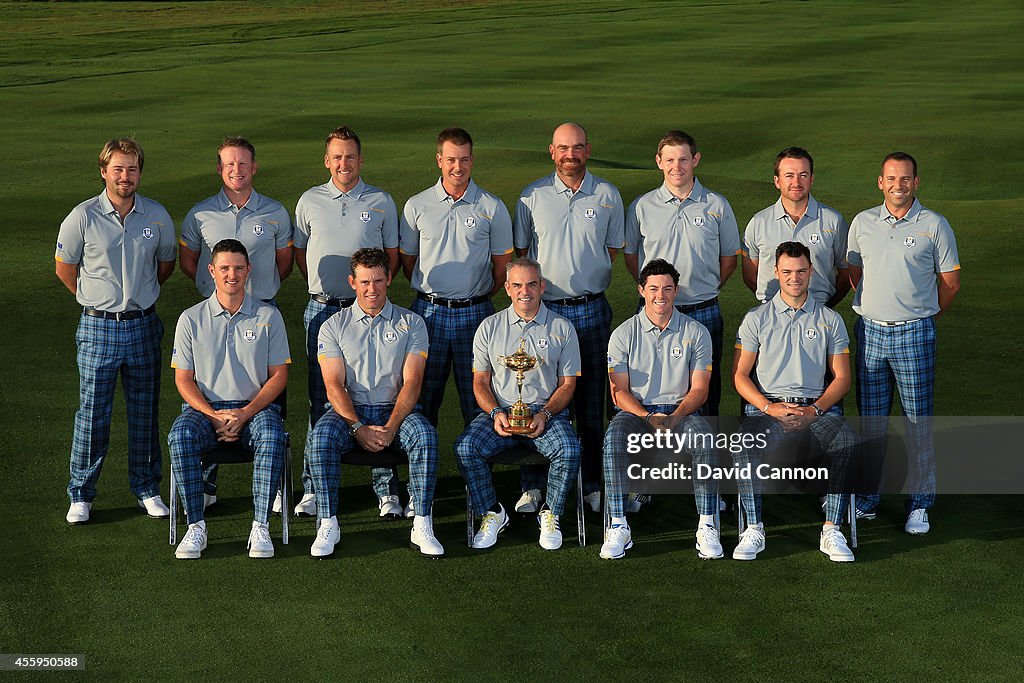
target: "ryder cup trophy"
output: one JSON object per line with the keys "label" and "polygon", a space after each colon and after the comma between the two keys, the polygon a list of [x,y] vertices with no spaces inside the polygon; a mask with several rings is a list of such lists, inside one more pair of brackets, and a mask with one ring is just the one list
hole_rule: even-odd
{"label": "ryder cup trophy", "polygon": [[541,362],[540,358],[527,354],[525,350],[525,339],[521,338],[518,350],[510,356],[498,356],[498,363],[509,369],[516,372],[517,383],[519,398],[509,409],[507,414],[509,425],[508,432],[521,435],[532,433],[531,425],[533,413],[529,406],[522,401],[522,393],[524,376],[525,372],[532,369]]}

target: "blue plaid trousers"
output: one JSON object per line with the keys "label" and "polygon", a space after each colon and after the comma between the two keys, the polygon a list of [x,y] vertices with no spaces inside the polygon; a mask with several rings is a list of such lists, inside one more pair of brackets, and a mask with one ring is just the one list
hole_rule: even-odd
{"label": "blue plaid trousers", "polygon": [[[528,445],[534,447],[549,462],[546,503],[557,516],[563,513],[567,496],[579,471],[581,449],[579,440],[567,418],[567,410],[553,417],[542,434],[534,440],[528,437],[502,437],[493,429],[493,421],[488,415],[480,413],[469,426],[455,441],[455,450],[460,471],[467,484],[473,509],[481,515],[497,502],[497,498],[487,460],[491,456],[517,445]],[[543,406],[533,404],[532,409],[537,413]]]}
{"label": "blue plaid trousers", "polygon": [[[875,463],[885,460],[887,420],[892,408],[894,387],[898,389],[906,420],[907,452],[911,459],[908,468],[911,486],[911,497],[906,501],[907,511],[934,506],[936,485],[935,454],[931,418],[934,412],[934,391],[936,356],[935,319],[926,318],[895,326],[884,326],[859,317],[854,327],[859,349],[856,358],[857,386],[857,402],[869,458]],[[858,497],[857,508],[867,512],[874,511],[881,497],[876,492]]]}
{"label": "blue plaid trousers", "polygon": [[[611,331],[612,309],[606,297],[602,296],[589,303],[572,306],[544,303],[550,310],[566,318],[573,324],[578,336],[581,355],[581,374],[577,380],[572,406],[575,416],[576,429],[582,445],[581,461],[584,495],[600,490],[602,479],[603,443],[605,428],[605,407],[609,400],[607,364],[607,349]],[[520,484],[523,490],[543,488],[543,466],[524,466]]]}
{"label": "blue plaid trousers", "polygon": [[[846,491],[845,479],[859,438],[843,419],[840,407],[836,405],[832,407],[822,416],[814,420],[807,428],[829,457],[829,490],[833,492],[826,494],[825,520],[840,526],[847,509],[849,495]],[[755,470],[766,454],[772,452],[787,440],[801,437],[805,432],[786,432],[776,419],[747,404],[745,408],[746,419],[742,421],[741,432],[745,434],[767,433],[767,444],[765,449],[754,447],[733,455],[734,462],[741,467],[750,464]],[[740,492],[740,501],[746,514],[748,525],[759,524],[762,520],[762,497],[754,481],[741,479],[737,482]]]}
{"label": "blue plaid trousers", "polygon": [[[626,473],[629,462],[627,451],[627,438],[631,434],[654,433],[654,428],[642,418],[621,410],[612,419],[604,439],[604,468],[608,510],[612,517],[624,517],[624,504],[628,489]],[[694,482],[694,494],[698,514],[713,515],[718,511],[718,487],[716,481],[698,480]],[[692,414],[683,418],[671,431],[678,434],[713,434],[705,418]],[[718,459],[714,447],[687,450],[694,465],[703,464],[714,466]],[[646,410],[658,413],[670,414],[678,407],[674,405],[649,404],[645,406]]]}
{"label": "blue plaid trousers", "polygon": [[[317,501],[318,520],[336,516],[338,509],[339,489],[341,482],[341,455],[350,451],[358,445],[347,422],[333,410],[329,410],[319,419],[310,436],[307,455]],[[409,462],[409,492],[418,514],[430,514],[436,485],[438,455],[436,430],[423,415],[415,412],[409,414],[401,423],[392,445],[406,454]],[[394,409],[392,404],[373,405],[355,405],[356,412],[361,421],[368,425],[384,426]],[[373,468],[375,491],[379,498],[390,494],[387,481],[379,481],[375,475],[392,472],[391,468]]]}
{"label": "blue plaid trousers", "polygon": [[[201,467],[201,455],[214,448],[218,443],[213,426],[203,414],[184,403],[181,414],[175,419],[168,436],[172,468],[180,489],[180,497],[190,525],[204,519],[203,474]],[[272,404],[253,416],[241,431],[238,441],[250,449],[254,453],[252,490],[255,522],[268,523],[272,499],[280,483],[286,454],[286,434],[279,407]],[[211,402],[212,408],[219,410],[245,407],[248,401]]]}
{"label": "blue plaid trousers", "polygon": [[77,360],[80,377],[80,406],[76,414],[70,458],[70,478],[67,490],[71,502],[91,502],[96,494],[96,485],[108,450],[116,380],[120,373],[126,403],[128,430],[128,470],[130,489],[139,499],[159,494],[162,454],[159,440],[158,415],[161,357],[160,346],[164,330],[162,322],[155,313],[132,320],[120,321],[82,315],[76,332]]}
{"label": "blue plaid trousers", "polygon": [[472,363],[474,336],[480,323],[495,312],[493,304],[489,301],[463,308],[453,309],[431,303],[417,297],[411,303],[411,310],[421,316],[426,324],[429,341],[429,350],[419,403],[422,412],[435,427],[438,423],[438,417],[449,375],[453,372],[464,424],[467,427],[480,411],[473,392]]}

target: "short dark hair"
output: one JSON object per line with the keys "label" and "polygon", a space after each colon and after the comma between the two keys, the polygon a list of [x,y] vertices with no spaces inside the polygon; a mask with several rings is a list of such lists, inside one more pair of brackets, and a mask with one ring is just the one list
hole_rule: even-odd
{"label": "short dark hair", "polygon": [[437,138],[437,154],[441,153],[442,147],[445,142],[450,142],[457,146],[469,145],[471,154],[472,152],[473,142],[471,136],[465,129],[458,127],[448,127],[440,132]]}
{"label": "short dark hair", "polygon": [[350,270],[353,277],[356,276],[356,267],[363,267],[368,269],[381,268],[387,273],[389,272],[389,264],[387,256],[383,250],[379,248],[365,248],[357,250],[351,257],[350,262]]}
{"label": "short dark hair", "polygon": [[543,276],[541,266],[539,262],[525,256],[512,259],[506,266],[506,275],[514,268],[531,268],[535,270],[539,279],[543,280]]}
{"label": "short dark hair", "polygon": [[688,146],[692,155],[696,155],[698,151],[697,144],[694,138],[686,132],[678,130],[670,130],[660,139],[656,153],[660,156],[663,148],[667,146]]}
{"label": "short dark hair", "polygon": [[883,170],[886,163],[891,160],[904,162],[909,161],[912,165],[914,178],[918,176],[918,172],[917,163],[913,156],[905,152],[898,151],[889,154],[883,159],[882,166]]}
{"label": "short dark hair", "polygon": [[226,136],[217,151],[217,161],[221,162],[220,154],[223,149],[230,147],[240,147],[248,150],[251,155],[252,161],[256,161],[256,152],[255,148],[248,140],[243,137],[237,136]]}
{"label": "short dark hair", "polygon": [[674,266],[665,260],[660,258],[649,261],[640,272],[638,282],[641,287],[645,286],[647,279],[652,276],[663,275],[671,275],[674,285],[678,285],[680,274]]}
{"label": "short dark hair", "polygon": [[329,146],[330,142],[335,139],[342,140],[353,140],[357,147],[357,153],[361,154],[361,142],[359,137],[353,130],[346,126],[341,126],[329,133],[325,139],[325,149]]}
{"label": "short dark hair", "polygon": [[788,241],[780,243],[775,252],[776,262],[783,255],[793,258],[805,257],[810,264],[811,260],[810,249],[803,243],[795,241]]}
{"label": "short dark hair", "polygon": [[216,256],[221,253],[239,253],[243,255],[247,264],[249,263],[249,255],[245,246],[239,241],[233,238],[229,238],[218,241],[211,251],[211,263],[214,261]]}
{"label": "short dark hair", "polygon": [[806,149],[794,146],[790,146],[781,150],[775,158],[774,167],[774,176],[778,177],[781,160],[788,158],[793,159],[806,159],[809,163],[811,176],[813,173],[814,164],[812,156]]}

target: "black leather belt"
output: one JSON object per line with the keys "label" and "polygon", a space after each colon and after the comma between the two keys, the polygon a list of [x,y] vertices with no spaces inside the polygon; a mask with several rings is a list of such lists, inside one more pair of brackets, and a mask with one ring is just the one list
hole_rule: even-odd
{"label": "black leather belt", "polygon": [[345,308],[351,307],[355,300],[354,298],[348,298],[342,299],[336,298],[332,298],[322,294],[312,294],[310,298],[312,301],[334,307]]}
{"label": "black leather belt", "polygon": [[718,304],[717,296],[705,301],[691,305],[677,305],[676,309],[685,314],[709,308]]}
{"label": "black leather belt", "polygon": [[806,406],[814,404],[820,397],[816,398],[781,396],[767,396],[767,397],[771,403],[788,403],[797,405]]}
{"label": "black leather belt", "polygon": [[594,293],[554,300],[545,301],[546,304],[551,304],[569,306],[581,305],[595,301],[604,296],[603,292],[599,293]]}
{"label": "black leather belt", "polygon": [[144,310],[139,309],[120,312],[112,312],[104,311],[91,307],[83,307],[83,314],[94,317],[111,320],[124,321],[138,319],[149,315],[155,312],[155,304]]}
{"label": "black leather belt", "polygon": [[431,303],[440,306],[452,309],[463,308],[468,307],[486,302],[490,300],[489,295],[481,295],[476,297],[460,299],[447,299],[417,291],[417,298]]}

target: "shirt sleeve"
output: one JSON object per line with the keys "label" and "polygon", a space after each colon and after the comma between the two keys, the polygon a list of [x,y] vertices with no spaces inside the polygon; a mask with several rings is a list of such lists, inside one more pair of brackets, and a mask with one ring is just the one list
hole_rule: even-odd
{"label": "shirt sleeve", "polygon": [[473,353],[472,368],[473,372],[484,372],[493,373],[493,366],[491,362],[489,351],[489,345],[492,325],[492,321],[488,319],[483,321],[478,327],[474,336],[473,345]]}
{"label": "shirt sleeve", "polygon": [[411,200],[406,202],[400,221],[399,236],[399,246],[401,254],[412,255],[418,255],[419,239],[418,231],[416,225],[416,211]]}
{"label": "shirt sleeve", "polygon": [[934,240],[935,256],[935,265],[937,273],[956,271],[960,269],[957,245],[954,234],[951,227],[945,218],[940,217],[940,221],[937,227]]}
{"label": "shirt sleeve", "polygon": [[[752,312],[748,312],[741,323],[737,333],[736,348],[746,351],[755,353],[759,352],[760,344],[756,321],[756,315]],[[770,303],[764,305],[771,305]]]}
{"label": "shirt sleeve", "polygon": [[502,200],[496,198],[494,210],[490,228],[489,238],[490,254],[495,255],[505,255],[513,252],[512,223],[510,215]]}
{"label": "shirt sleeve", "polygon": [[566,320],[563,327],[560,332],[564,334],[566,338],[566,343],[563,347],[559,359],[559,376],[566,377],[571,376],[575,377],[581,375],[581,363],[580,348],[577,334],[574,327]]}
{"label": "shirt sleeve", "polygon": [[513,241],[515,249],[529,249],[534,238],[534,228],[531,208],[527,203],[529,200],[525,194],[519,197],[516,206],[513,227]]}
{"label": "shirt sleeve", "polygon": [[858,237],[858,227],[862,220],[861,215],[856,216],[849,229],[847,239],[847,248],[846,261],[849,266],[859,267],[863,266]]}
{"label": "shirt sleeve", "polygon": [[177,254],[176,231],[172,220],[169,214],[164,209],[163,215],[157,250],[157,258],[158,262],[175,262]]}
{"label": "shirt sleeve", "polygon": [[691,356],[692,365],[690,371],[706,371],[710,372],[712,369],[712,344],[710,335],[706,328],[699,323],[696,327],[696,334],[693,343],[693,352]]}
{"label": "shirt sleeve", "polygon": [[195,252],[200,252],[202,244],[202,237],[196,217],[196,207],[192,207],[181,224],[181,236],[180,241],[181,245]]}
{"label": "shirt sleeve", "polygon": [[55,253],[55,261],[67,264],[80,264],[84,251],[84,233],[85,219],[84,212],[77,208],[64,219],[59,228]]}
{"label": "shirt sleeve", "polygon": [[384,217],[382,225],[382,240],[383,248],[390,249],[399,247],[400,243],[399,218],[396,204],[390,194],[385,193],[384,212]]}
{"label": "shirt sleeve", "polygon": [[757,215],[751,218],[746,226],[743,237],[743,243],[741,247],[741,251],[744,256],[755,262],[759,262],[760,258],[757,229],[759,221]]}
{"label": "shirt sleeve", "polygon": [[741,252],[740,240],[737,221],[734,213],[728,201],[723,198],[721,200],[721,209],[722,213],[719,223],[719,231],[720,257],[734,256]]}
{"label": "shirt sleeve", "polygon": [[272,215],[271,220],[277,223],[276,227],[275,244],[277,249],[286,248],[293,245],[293,229],[291,220],[287,211],[282,206]]}
{"label": "shirt sleeve", "polygon": [[273,308],[270,318],[270,332],[269,345],[268,366],[277,366],[291,363],[289,347],[286,328],[283,317],[277,308]]}
{"label": "shirt sleeve", "polygon": [[605,246],[610,249],[622,249],[625,243],[624,226],[624,213],[622,200],[620,194],[616,188],[612,187],[610,194],[612,201],[612,213],[609,220]]}
{"label": "shirt sleeve", "polygon": [[837,269],[846,269],[849,265],[847,258],[849,227],[842,215],[837,213],[838,220],[836,226],[837,233],[833,248],[835,265]]}
{"label": "shirt sleeve", "polygon": [[632,202],[625,215],[624,222],[624,253],[633,255],[639,253],[639,248],[641,240],[639,214],[639,203],[641,198],[639,197]]}
{"label": "shirt sleeve", "polygon": [[344,357],[340,343],[341,329],[340,324],[341,316],[343,312],[339,312],[330,317],[321,327],[318,336],[317,356],[318,360],[326,358],[342,358]]}
{"label": "shirt sleeve", "polygon": [[193,323],[183,312],[178,318],[171,355],[171,367],[177,369],[194,370],[193,347],[193,338],[194,332]]}
{"label": "shirt sleeve", "polygon": [[609,339],[607,353],[608,373],[624,373],[628,372],[628,359],[629,355],[628,332],[632,319],[627,319],[627,321],[615,329],[612,333]]}
{"label": "shirt sleeve", "polygon": [[429,338],[425,322],[422,317],[415,313],[411,313],[409,317],[410,323],[408,353],[422,355],[425,359],[428,355],[429,347]]}
{"label": "shirt sleeve", "polygon": [[849,336],[844,322],[841,316],[833,311],[827,332],[828,340],[827,355],[837,355],[849,353]]}
{"label": "shirt sleeve", "polygon": [[300,198],[295,209],[295,219],[293,229],[293,247],[300,249],[306,249],[309,241],[310,231],[307,215],[308,211],[307,206],[308,202],[306,192]]}

